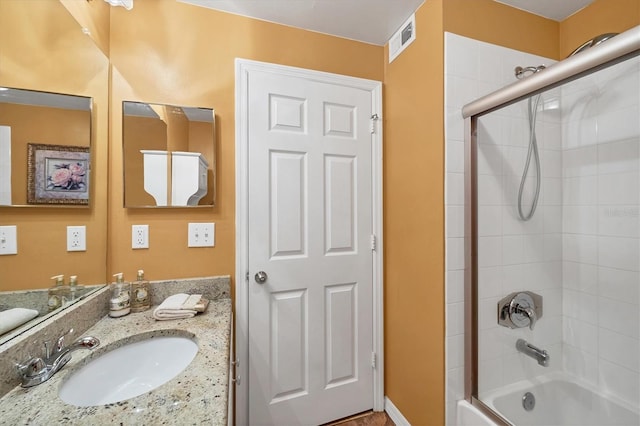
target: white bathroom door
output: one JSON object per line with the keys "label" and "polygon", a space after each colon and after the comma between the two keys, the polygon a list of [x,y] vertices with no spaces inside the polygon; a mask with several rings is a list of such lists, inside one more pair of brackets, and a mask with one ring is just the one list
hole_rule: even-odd
{"label": "white bathroom door", "polygon": [[248,81],[248,244],[249,278],[248,282],[249,342],[249,425],[286,425],[319,424],[370,409],[374,403],[373,381],[372,234],[372,141],[371,129],[372,95],[369,91],[267,72],[251,72]]}

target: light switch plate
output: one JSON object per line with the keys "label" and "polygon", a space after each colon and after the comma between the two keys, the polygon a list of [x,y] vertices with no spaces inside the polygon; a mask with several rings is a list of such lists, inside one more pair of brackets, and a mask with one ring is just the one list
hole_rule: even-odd
{"label": "light switch plate", "polygon": [[13,226],[0,226],[0,255],[13,255],[17,254],[17,228],[14,224]]}
{"label": "light switch plate", "polygon": [[86,226],[67,226],[67,252],[78,251],[86,251]]}
{"label": "light switch plate", "polygon": [[188,247],[215,247],[215,223],[188,223]]}
{"label": "light switch plate", "polygon": [[132,249],[149,249],[149,225],[132,225]]}

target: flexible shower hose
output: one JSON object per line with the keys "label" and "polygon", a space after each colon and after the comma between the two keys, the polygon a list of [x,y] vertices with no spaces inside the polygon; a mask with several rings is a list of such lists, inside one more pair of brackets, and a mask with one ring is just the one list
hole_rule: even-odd
{"label": "flexible shower hose", "polygon": [[[530,220],[533,216],[537,207],[539,197],[541,180],[540,161],[535,128],[537,115],[537,110],[541,94],[535,96],[535,102],[533,97],[528,98],[528,108],[529,128],[530,132],[528,152],[526,162],[523,171],[518,193],[518,213],[521,220],[526,221]],[[527,178],[532,156],[533,156],[536,169],[536,183],[534,196],[531,207],[527,215],[523,212],[522,201],[525,183]]]}

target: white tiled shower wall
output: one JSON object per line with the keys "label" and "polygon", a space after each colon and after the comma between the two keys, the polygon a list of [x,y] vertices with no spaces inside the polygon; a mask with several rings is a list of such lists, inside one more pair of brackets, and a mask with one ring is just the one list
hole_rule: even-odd
{"label": "white tiled shower wall", "polygon": [[634,58],[562,87],[563,153],[563,316],[564,370],[588,380],[604,391],[636,407],[640,406],[640,183],[640,58]]}
{"label": "white tiled shower wall", "polygon": [[[518,220],[516,214],[517,188],[525,159],[528,141],[527,102],[523,101],[479,119],[479,142],[480,300],[480,395],[510,383],[558,369],[589,379],[606,391],[638,405],[638,360],[640,233],[640,180],[638,173],[640,77],[637,60],[593,75],[590,82],[580,80],[542,95],[536,127],[542,162],[542,192],[536,215],[528,223]],[[460,108],[469,101],[513,82],[515,66],[549,65],[554,61],[447,33],[445,37],[446,67],[446,174],[447,244],[446,260],[447,328],[447,381],[446,406],[447,424],[455,424],[455,402],[463,397],[463,286],[464,136]],[[496,302],[504,296],[517,290],[530,290],[544,296],[544,315],[533,333],[528,329],[509,330],[496,324]],[[552,357],[551,367],[544,369],[514,350],[515,341],[519,336],[549,351]]]}

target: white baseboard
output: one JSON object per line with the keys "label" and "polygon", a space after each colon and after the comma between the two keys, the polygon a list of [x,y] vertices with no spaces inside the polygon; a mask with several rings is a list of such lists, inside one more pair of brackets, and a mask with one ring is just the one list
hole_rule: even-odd
{"label": "white baseboard", "polygon": [[388,397],[385,397],[385,411],[387,414],[395,424],[397,426],[411,426],[407,419],[405,418],[399,410],[392,402]]}

